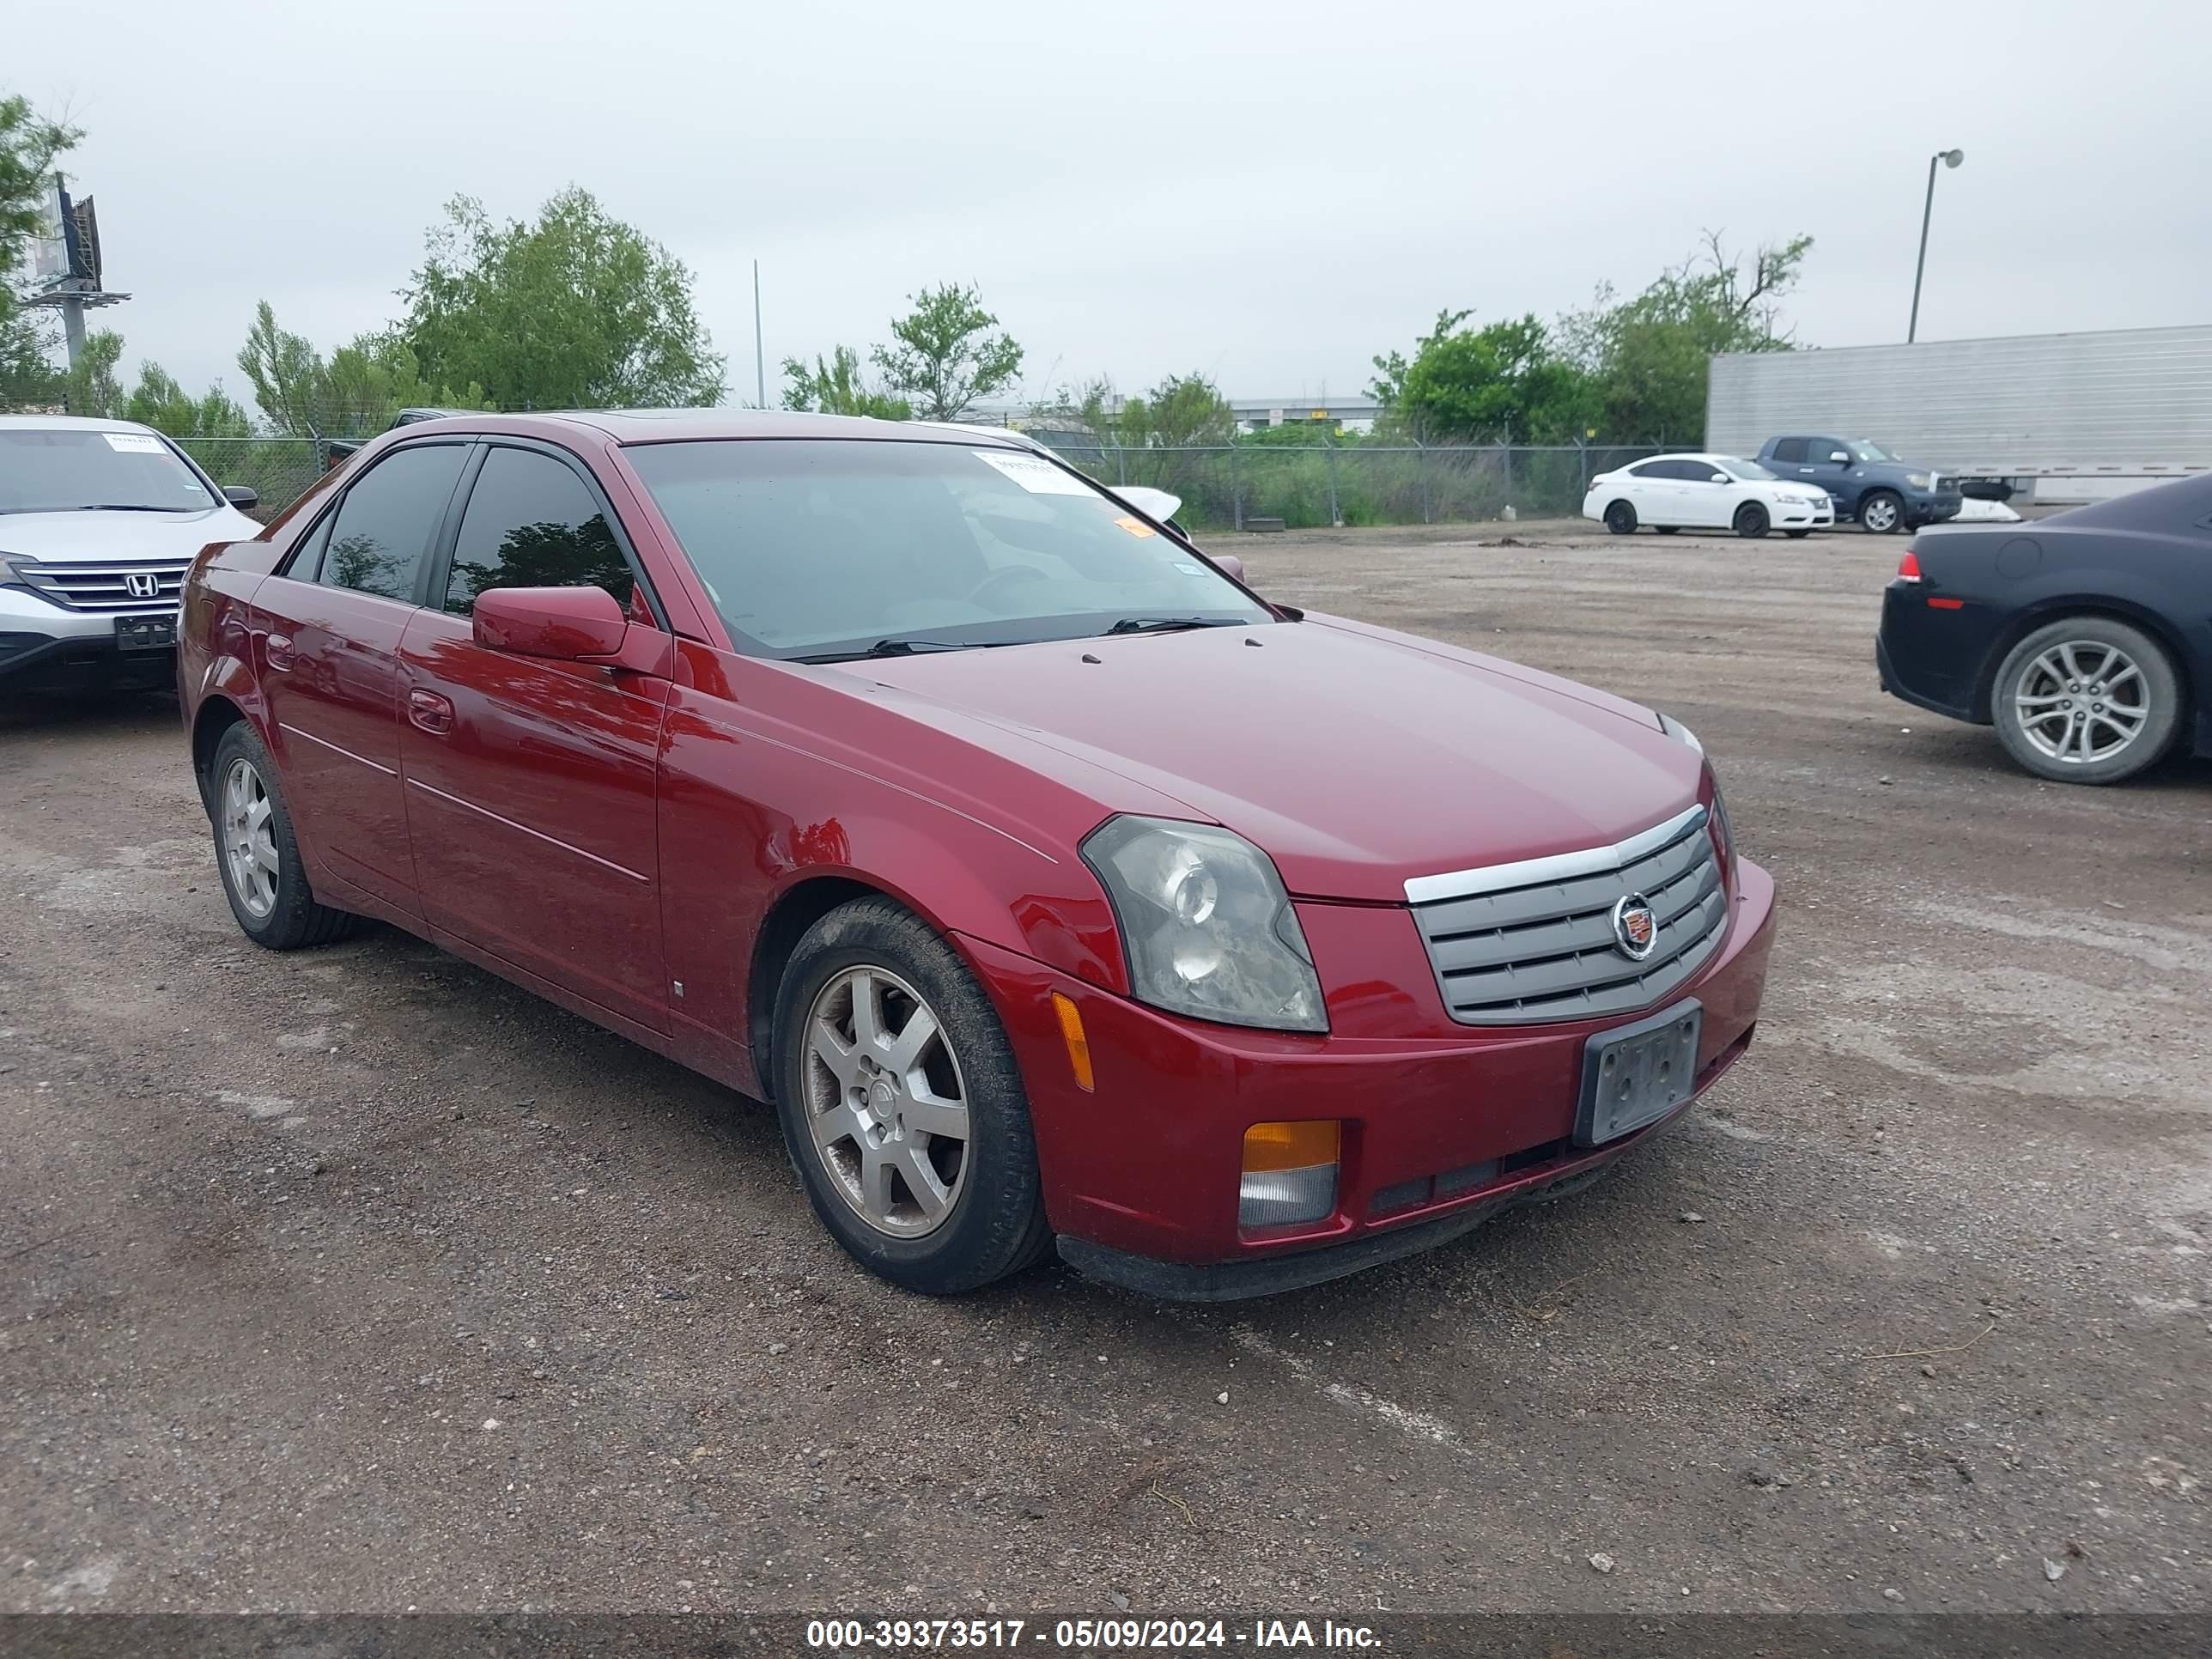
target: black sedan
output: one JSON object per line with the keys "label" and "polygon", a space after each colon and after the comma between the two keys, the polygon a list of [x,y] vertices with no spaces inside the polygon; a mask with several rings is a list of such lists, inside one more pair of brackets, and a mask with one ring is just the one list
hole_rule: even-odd
{"label": "black sedan", "polygon": [[1876,658],[1883,689],[1905,700],[1960,720],[1995,726],[2002,745],[2027,770],[2056,781],[2112,783],[2141,772],[2180,744],[2198,756],[2212,756],[2212,474],[2182,480],[2029,523],[1938,526],[1919,531],[1886,592]]}

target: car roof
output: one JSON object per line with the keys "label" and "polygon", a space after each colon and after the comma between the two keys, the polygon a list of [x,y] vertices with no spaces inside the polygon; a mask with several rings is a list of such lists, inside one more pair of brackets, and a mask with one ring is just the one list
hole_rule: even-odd
{"label": "car roof", "polygon": [[923,422],[906,422],[782,410],[710,408],[550,411],[508,414],[456,414],[449,418],[412,422],[403,429],[410,438],[439,432],[474,430],[514,434],[554,429],[587,430],[620,445],[710,440],[799,438],[978,443],[995,441],[1016,449],[1032,447],[1018,434]]}
{"label": "car roof", "polygon": [[157,434],[153,428],[143,424],[123,420],[52,414],[0,414],[0,429],[29,429],[101,431]]}

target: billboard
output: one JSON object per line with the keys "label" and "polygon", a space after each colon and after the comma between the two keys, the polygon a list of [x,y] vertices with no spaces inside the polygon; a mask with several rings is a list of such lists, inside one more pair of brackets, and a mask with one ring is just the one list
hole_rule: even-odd
{"label": "billboard", "polygon": [[92,198],[76,204],[57,177],[38,228],[31,240],[31,273],[34,290],[70,286],[97,290],[100,288],[101,267],[96,216]]}

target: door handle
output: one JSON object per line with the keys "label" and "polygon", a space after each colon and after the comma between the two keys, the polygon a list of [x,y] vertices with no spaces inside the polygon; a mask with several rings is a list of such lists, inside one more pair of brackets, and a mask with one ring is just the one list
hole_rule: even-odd
{"label": "door handle", "polygon": [[264,654],[269,668],[277,671],[289,671],[293,667],[295,646],[291,638],[284,635],[270,632],[264,638]]}
{"label": "door handle", "polygon": [[411,723],[427,732],[441,736],[451,732],[454,718],[454,708],[451,701],[440,694],[418,689],[409,691],[409,717]]}

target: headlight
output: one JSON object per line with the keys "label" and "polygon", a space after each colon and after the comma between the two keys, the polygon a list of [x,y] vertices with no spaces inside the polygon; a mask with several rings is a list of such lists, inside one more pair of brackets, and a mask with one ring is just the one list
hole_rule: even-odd
{"label": "headlight", "polygon": [[1662,731],[1668,735],[1684,744],[1698,755],[1705,753],[1702,743],[1693,732],[1679,721],[1663,713],[1654,711]]}
{"label": "headlight", "polygon": [[1711,785],[1712,803],[1709,826],[1730,893],[1736,890],[1735,850],[1732,829],[1717,777],[1708,764],[1707,774]]}
{"label": "headlight", "polygon": [[1932,480],[1930,474],[1924,472],[1908,472],[1905,476],[1908,485],[1916,489],[1926,490],[1930,487]]}
{"label": "headlight", "polygon": [[1191,823],[1124,816],[1110,820],[1085,840],[1080,852],[1107,889],[1121,933],[1133,991],[1138,999],[1165,1010],[1227,1024],[1284,1030],[1324,1031],[1328,1028],[1310,949],[1276,869],[1260,848],[1224,828]]}

